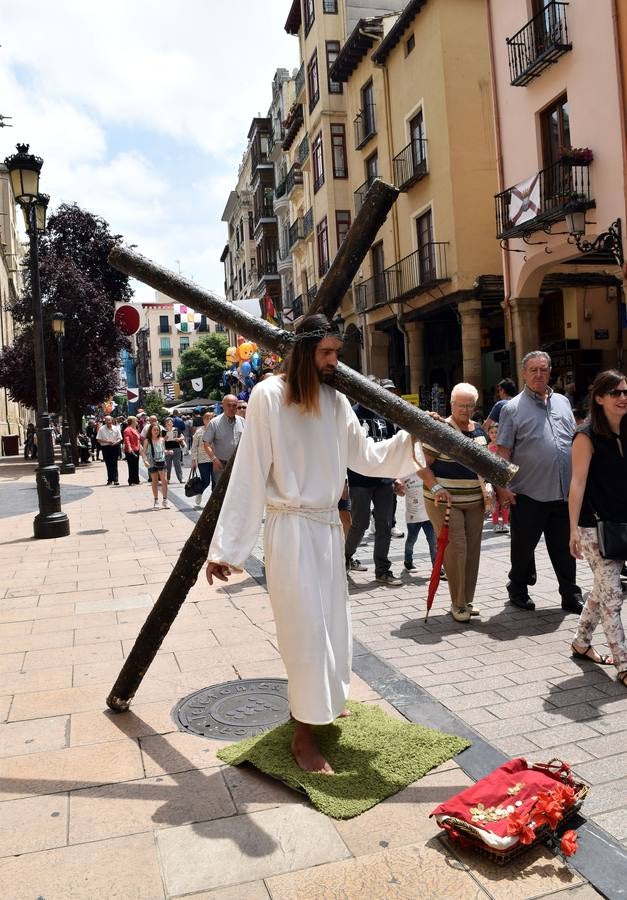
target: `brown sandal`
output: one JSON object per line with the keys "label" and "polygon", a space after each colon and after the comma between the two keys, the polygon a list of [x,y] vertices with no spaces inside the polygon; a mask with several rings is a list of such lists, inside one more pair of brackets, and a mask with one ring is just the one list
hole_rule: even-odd
{"label": "brown sandal", "polygon": [[[600,665],[604,665],[606,666],[614,664],[612,656],[601,655],[597,653],[592,646],[588,647],[585,652],[578,651],[572,643],[571,648],[573,658],[580,659],[586,659]],[[598,660],[588,654],[592,651],[598,655]]]}
{"label": "brown sandal", "polygon": [[627,670],[618,673],[617,678],[618,681],[623,684],[623,686],[627,687]]}

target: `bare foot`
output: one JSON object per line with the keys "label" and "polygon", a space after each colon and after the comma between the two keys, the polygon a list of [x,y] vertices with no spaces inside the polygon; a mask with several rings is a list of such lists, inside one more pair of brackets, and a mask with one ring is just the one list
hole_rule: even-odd
{"label": "bare foot", "polygon": [[351,715],[351,711],[349,709],[345,708],[339,715],[340,718],[348,717]]}
{"label": "bare foot", "polygon": [[327,760],[323,757],[318,748],[314,737],[312,727],[304,723],[296,722],[296,727],[291,746],[292,753],[299,767],[305,771],[317,773],[334,774],[334,772]]}

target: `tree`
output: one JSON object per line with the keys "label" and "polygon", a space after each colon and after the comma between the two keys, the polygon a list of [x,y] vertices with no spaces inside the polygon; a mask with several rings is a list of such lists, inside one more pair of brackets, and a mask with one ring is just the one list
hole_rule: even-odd
{"label": "tree", "polygon": [[[133,297],[128,277],[109,266],[107,259],[109,251],[122,237],[111,234],[108,224],[103,219],[72,204],[63,204],[49,219],[46,232],[40,239],[39,249],[43,323],[49,409],[59,411],[57,349],[50,324],[55,311],[65,314],[64,362],[67,409],[73,445],[82,412],[88,407],[115,393],[118,386],[119,355],[121,350],[129,347],[128,339],[119,332],[113,322],[115,302],[127,302]],[[19,329],[14,342],[0,353],[0,386],[7,389],[12,399],[36,409],[30,258],[25,259],[23,292],[10,309]]]}
{"label": "tree", "polygon": [[[196,395],[191,384],[191,379],[202,377],[203,381],[202,395],[206,397],[213,396],[220,388],[222,384],[222,376],[226,366],[225,357],[228,341],[226,335],[218,333],[212,333],[199,338],[192,347],[182,353],[181,362],[177,370],[177,380],[181,386],[181,399],[186,400],[193,400]],[[217,395],[222,396],[224,391]]]}
{"label": "tree", "polygon": [[156,415],[159,419],[163,419],[167,412],[163,404],[163,398],[160,392],[155,390],[151,391],[148,391],[144,394],[142,406],[147,415]]}

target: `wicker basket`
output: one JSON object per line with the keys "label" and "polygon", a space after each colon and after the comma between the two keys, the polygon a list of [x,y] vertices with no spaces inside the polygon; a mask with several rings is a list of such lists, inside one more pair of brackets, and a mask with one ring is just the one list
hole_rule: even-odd
{"label": "wicker basket", "polygon": [[[516,843],[512,847],[502,850],[491,847],[485,843],[481,836],[481,830],[464,820],[448,816],[446,824],[455,828],[455,830],[462,833],[464,847],[477,852],[499,865],[504,865],[510,862],[528,849],[532,848],[549,836],[554,833],[548,825],[540,826],[536,832],[536,839],[529,844]],[[575,802],[566,810],[563,818],[560,822],[560,826],[579,810],[589,791],[589,787],[586,783],[573,781],[572,785],[575,795]],[[529,767],[553,776],[562,764],[556,757],[545,764],[539,763]],[[447,838],[453,847],[459,847],[460,843],[452,838],[445,827]],[[556,777],[556,781],[561,780]]]}

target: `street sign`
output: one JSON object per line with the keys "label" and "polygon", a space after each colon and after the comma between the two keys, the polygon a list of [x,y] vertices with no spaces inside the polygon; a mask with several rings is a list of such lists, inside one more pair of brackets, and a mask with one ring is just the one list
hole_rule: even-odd
{"label": "street sign", "polygon": [[128,304],[122,304],[115,310],[114,321],[116,326],[124,335],[129,336],[136,334],[139,330],[141,322],[140,312],[136,305]]}

